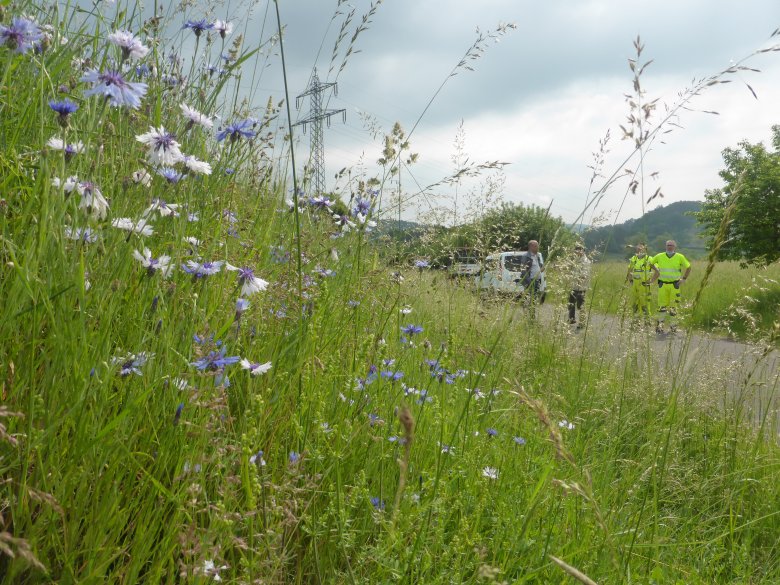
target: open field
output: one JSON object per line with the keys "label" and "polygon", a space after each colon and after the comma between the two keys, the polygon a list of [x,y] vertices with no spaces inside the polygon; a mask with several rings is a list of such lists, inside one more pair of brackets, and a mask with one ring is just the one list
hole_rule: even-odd
{"label": "open field", "polygon": [[[685,324],[700,330],[741,339],[757,340],[768,336],[780,320],[780,265],[775,264],[766,269],[753,267],[741,269],[738,262],[717,262],[706,286],[702,291],[698,304],[694,307],[693,302],[699,291],[707,263],[703,260],[692,262],[693,268],[688,284],[684,287],[682,319]],[[591,299],[594,311],[609,314],[626,315],[631,312],[628,303],[628,289],[624,287],[627,266],[627,262],[594,263]]]}
{"label": "open field", "polygon": [[[174,20],[172,26],[195,37],[195,61],[185,65],[164,52],[163,27],[98,7],[91,12],[27,5],[2,9],[3,26],[13,23],[16,36],[0,45],[0,529],[0,581],[13,583],[558,583],[578,570],[600,583],[778,583],[780,579],[780,450],[776,417],[754,415],[751,372],[709,362],[701,376],[658,365],[644,336],[609,337],[592,345],[553,320],[534,319],[511,303],[486,303],[466,287],[429,270],[398,272],[384,264],[370,237],[380,193],[361,184],[339,215],[325,196],[289,188],[286,167],[266,168],[273,146],[265,139],[279,108],[249,113],[230,90],[254,49],[220,37],[212,22]],[[196,73],[224,51],[233,52],[224,77]],[[136,71],[136,58],[155,66]],[[724,384],[734,388],[724,403]]]}

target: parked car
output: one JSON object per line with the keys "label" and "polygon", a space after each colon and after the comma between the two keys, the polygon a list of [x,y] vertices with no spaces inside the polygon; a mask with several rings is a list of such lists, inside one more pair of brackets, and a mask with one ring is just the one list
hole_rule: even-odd
{"label": "parked car", "polygon": [[455,250],[451,264],[449,268],[449,274],[451,278],[466,277],[473,277],[479,275],[482,265],[476,251],[470,248],[460,248]]}
{"label": "parked car", "polygon": [[[486,257],[479,275],[476,278],[477,290],[511,294],[516,296],[525,292],[521,282],[524,276],[524,265],[522,261],[525,251],[508,251],[490,255]],[[538,291],[543,294],[546,290],[546,283],[544,272],[539,275],[540,283]]]}

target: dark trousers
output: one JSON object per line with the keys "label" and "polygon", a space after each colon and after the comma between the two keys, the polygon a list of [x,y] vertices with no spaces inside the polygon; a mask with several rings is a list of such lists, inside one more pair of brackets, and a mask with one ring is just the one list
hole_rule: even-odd
{"label": "dark trousers", "polygon": [[576,321],[576,310],[581,310],[583,306],[585,298],[585,291],[575,290],[571,290],[568,301],[568,314],[570,323]]}

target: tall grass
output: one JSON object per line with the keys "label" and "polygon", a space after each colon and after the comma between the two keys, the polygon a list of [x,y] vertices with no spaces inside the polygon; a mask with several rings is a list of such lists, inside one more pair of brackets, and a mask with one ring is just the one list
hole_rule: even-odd
{"label": "tall grass", "polygon": [[[368,236],[375,193],[362,190],[337,225],[324,200],[302,193],[300,214],[289,212],[287,184],[258,179],[255,163],[266,142],[237,134],[216,142],[216,131],[189,124],[178,108],[182,101],[207,114],[222,111],[222,130],[254,113],[227,106],[238,101],[218,79],[170,60],[161,39],[145,61],[154,65],[140,108],[112,107],[101,97],[84,97],[83,68],[121,59],[105,35],[123,27],[138,32],[145,43],[151,28],[98,5],[80,27],[54,34],[43,51],[0,48],[0,152],[2,167],[0,318],[0,474],[0,573],[4,583],[203,583],[340,583],[559,582],[574,568],[602,583],[774,583],[780,578],[776,427],[745,425],[730,411],[711,407],[705,387],[682,386],[672,373],[657,372],[641,336],[618,357],[609,347],[583,349],[565,327],[546,328],[509,305],[485,305],[471,292],[427,271],[395,274],[381,264]],[[214,172],[168,182],[136,138],[152,127],[173,130],[183,152],[210,162]],[[55,14],[33,5],[3,12],[3,25],[26,11],[41,23],[77,22],[81,10]],[[67,96],[80,105],[63,130],[47,102]],[[44,144],[53,135],[84,143],[84,152],[70,157]],[[250,295],[248,274],[215,269],[217,261],[252,270],[269,285]],[[149,236],[113,226],[117,219],[146,220],[155,232]],[[96,183],[110,201],[103,218],[82,183]],[[146,247],[154,258],[171,256],[171,273],[142,264]],[[66,177],[78,175],[83,193],[66,191]],[[194,44],[199,52],[207,43],[205,30]],[[171,214],[155,199],[180,206]],[[237,308],[239,294],[251,304]]]}
{"label": "tall grass", "polygon": [[[694,262],[691,275],[684,289],[681,314],[683,323],[698,330],[749,340],[761,340],[771,336],[780,320],[780,267],[773,265],[765,268],[755,267],[741,268],[738,262],[717,262],[696,306],[692,304],[701,285],[706,262]],[[600,312],[625,316],[631,313],[629,289],[625,287],[627,262],[605,262],[594,264],[594,279],[593,310]]]}

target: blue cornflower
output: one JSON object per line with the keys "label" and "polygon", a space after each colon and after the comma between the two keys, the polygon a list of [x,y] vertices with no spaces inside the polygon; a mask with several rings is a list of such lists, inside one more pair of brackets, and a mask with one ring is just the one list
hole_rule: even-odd
{"label": "blue cornflower", "polygon": [[385,370],[387,371],[382,371],[380,375],[384,378],[394,382],[399,380],[403,378],[404,373],[400,371],[395,371]]}
{"label": "blue cornflower", "polygon": [[358,198],[352,211],[353,216],[361,215],[366,217],[371,209],[372,204],[369,199]]}
{"label": "blue cornflower", "polygon": [[184,406],[183,402],[177,406],[176,412],[175,410],[174,420],[173,422],[174,426],[178,425]]}
{"label": "blue cornflower", "polygon": [[422,270],[423,269],[431,267],[427,260],[422,259],[424,260],[419,260],[415,261],[415,267]]}
{"label": "blue cornflower", "polygon": [[401,328],[402,332],[410,336],[423,332],[423,327],[412,324],[410,324]]}
{"label": "blue cornflower", "polygon": [[356,308],[360,305],[360,301],[354,300],[350,300],[347,302],[347,306],[350,308]]}
{"label": "blue cornflower", "polygon": [[493,437],[498,435],[498,431],[494,428],[490,428],[486,429],[486,431],[489,436]]}
{"label": "blue cornflower", "polygon": [[37,47],[43,39],[43,34],[41,30],[34,21],[20,17],[14,17],[11,22],[10,26],[0,25],[0,45],[6,45],[13,49],[20,54],[24,54],[31,49]]}
{"label": "blue cornflower", "polygon": [[220,371],[226,366],[234,364],[241,360],[240,356],[225,356],[226,351],[226,347],[222,346],[218,351],[211,351],[204,357],[191,363],[191,365],[202,371]]}
{"label": "blue cornflower", "polygon": [[59,122],[62,127],[68,127],[68,117],[79,109],[79,106],[70,100],[66,99],[62,101],[50,100],[49,103],[50,108],[59,115]]}
{"label": "blue cornflower", "polygon": [[313,207],[320,209],[328,209],[334,205],[334,201],[324,195],[320,195],[310,199],[309,204]]}
{"label": "blue cornflower", "polygon": [[198,38],[203,32],[212,30],[215,26],[213,24],[208,22],[204,19],[199,20],[187,20],[181,29],[189,29],[193,31]]}
{"label": "blue cornflower", "polygon": [[292,465],[297,464],[300,460],[301,457],[300,454],[294,451],[290,451],[289,456],[289,463]]}
{"label": "blue cornflower", "polygon": [[235,307],[235,320],[238,321],[241,317],[244,312],[248,309],[250,305],[249,301],[243,298],[239,298],[236,302]]}
{"label": "blue cornflower", "polygon": [[185,177],[183,174],[170,167],[163,167],[157,170],[158,174],[165,178],[167,182],[171,184],[175,184]]}
{"label": "blue cornflower", "polygon": [[148,88],[147,84],[139,82],[127,82],[119,71],[108,69],[102,73],[95,69],[90,69],[82,76],[81,81],[94,84],[92,88],[84,92],[84,96],[104,95],[112,106],[126,106],[136,110],[140,105],[141,99],[146,93]]}
{"label": "blue cornflower", "polygon": [[428,391],[426,390],[422,390],[419,392],[419,396],[416,402],[419,406],[427,402],[431,402],[433,401],[433,397],[429,396]]}
{"label": "blue cornflower", "polygon": [[513,440],[516,444],[521,446],[526,444],[526,439],[523,439],[525,438],[519,436],[515,436],[513,439]]}
{"label": "blue cornflower", "polygon": [[232,143],[242,137],[248,138],[252,138],[257,134],[249,128],[253,126],[253,122],[247,119],[233,123],[218,132],[216,137],[219,142],[229,137]]}
{"label": "blue cornflower", "polygon": [[380,425],[384,422],[378,415],[370,413],[369,415],[368,413],[369,422],[369,426],[374,427],[372,426]]}
{"label": "blue cornflower", "polygon": [[381,511],[385,509],[385,502],[379,498],[377,497],[371,497],[370,500],[371,503],[374,508]]}

